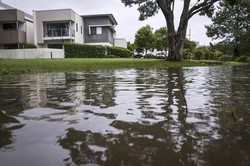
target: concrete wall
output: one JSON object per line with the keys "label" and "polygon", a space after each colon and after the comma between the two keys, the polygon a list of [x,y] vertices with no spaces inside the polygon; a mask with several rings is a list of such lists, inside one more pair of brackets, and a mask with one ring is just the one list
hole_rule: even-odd
{"label": "concrete wall", "polygon": [[120,47],[127,48],[127,41],[123,38],[118,38],[114,40],[114,46]]}
{"label": "concrete wall", "polygon": [[26,33],[26,40],[29,44],[30,43],[34,44],[34,32],[33,23],[27,20],[25,20],[25,25],[26,31],[25,29]]}
{"label": "concrete wall", "polygon": [[15,44],[19,43],[27,41],[26,40],[26,32],[20,31],[1,31],[0,34],[0,44]]}
{"label": "concrete wall", "polygon": [[0,21],[4,22],[5,21],[17,21],[24,22],[24,12],[21,11],[17,9],[11,9],[7,10],[0,10]]}
{"label": "concrete wall", "polygon": [[[76,26],[76,23],[78,27],[78,31],[76,31],[76,27],[72,28],[73,29],[75,30],[75,43],[83,44],[84,43],[83,38],[84,40],[84,34],[83,36],[84,31],[83,33],[84,29],[83,21],[82,17],[75,13],[75,21],[74,26]],[[82,27],[82,32],[81,30]]]}
{"label": "concrete wall", "polygon": [[64,58],[64,50],[62,49],[16,49],[14,50],[0,50],[0,59],[50,59],[52,53],[52,58]]}

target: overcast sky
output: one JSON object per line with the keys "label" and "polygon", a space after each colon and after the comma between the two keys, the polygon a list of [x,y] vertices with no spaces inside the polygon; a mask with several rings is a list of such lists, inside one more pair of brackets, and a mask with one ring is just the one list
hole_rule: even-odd
{"label": "overcast sky", "polygon": [[[134,42],[134,37],[137,30],[143,26],[147,25],[147,24],[154,28],[154,30],[158,29],[166,26],[166,22],[164,17],[160,10],[157,15],[143,21],[138,21],[139,13],[136,6],[129,8],[130,7],[125,7],[121,0],[55,0],[2,0],[2,2],[19,9],[30,14],[32,14],[33,9],[34,10],[63,9],[70,8],[80,15],[99,14],[113,14],[119,24],[116,28],[118,38],[125,38],[127,41]],[[202,45],[209,45],[209,42],[212,40],[206,36],[206,30],[204,26],[211,23],[209,18],[196,15],[197,16],[192,17],[189,23],[188,29],[191,29],[191,40],[197,41]],[[176,4],[175,15],[175,23],[177,28],[179,17],[182,7],[183,0],[177,0]]]}

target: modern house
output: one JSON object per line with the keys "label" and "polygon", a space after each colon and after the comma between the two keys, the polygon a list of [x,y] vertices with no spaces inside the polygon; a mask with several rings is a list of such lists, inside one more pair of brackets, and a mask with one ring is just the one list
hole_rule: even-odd
{"label": "modern house", "polygon": [[116,36],[115,26],[118,24],[113,15],[111,14],[103,14],[101,15],[88,15],[82,16],[84,23],[84,35],[85,33],[84,39],[84,43],[88,44],[99,45],[104,45],[113,46]]}
{"label": "modern house", "polygon": [[35,44],[40,48],[62,48],[62,42],[66,41],[76,43],[82,44],[99,45],[114,46],[127,47],[125,39],[118,39],[116,43],[116,34],[115,27],[117,24],[117,22],[112,14],[88,15],[79,15],[71,9],[60,9],[58,10],[51,10],[33,11],[34,22]]}
{"label": "modern house", "polygon": [[37,11],[33,11],[34,22],[35,44],[37,44],[38,48],[62,48],[62,42],[66,42],[83,43],[83,21],[81,17],[75,12],[71,9],[61,9],[57,10],[49,10]]}
{"label": "modern house", "polygon": [[69,42],[83,44],[114,46],[123,47],[127,48],[127,44],[125,39],[116,39],[116,32],[115,28],[118,23],[112,14],[84,15],[81,16],[71,9],[43,10],[37,11],[33,11],[33,16],[30,15],[21,11],[1,2],[0,0],[0,49],[17,49],[20,47],[20,43],[25,42],[36,44],[38,48],[62,48],[62,42]]}
{"label": "modern house", "polygon": [[0,3],[0,49],[18,49],[21,43],[23,42],[34,43],[33,22],[33,17],[30,15],[1,2]]}

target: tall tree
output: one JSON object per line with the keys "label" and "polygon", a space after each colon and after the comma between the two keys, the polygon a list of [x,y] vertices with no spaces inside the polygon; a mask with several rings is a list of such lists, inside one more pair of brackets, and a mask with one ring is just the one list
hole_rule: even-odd
{"label": "tall tree", "polygon": [[135,36],[135,41],[134,43],[137,50],[138,51],[139,49],[139,52],[143,51],[145,48],[146,54],[148,50],[153,48],[154,40],[154,36],[152,30],[152,28],[148,25],[143,27],[138,30]]}
{"label": "tall tree", "polygon": [[240,0],[236,3],[232,3],[225,1],[221,2],[217,11],[213,17],[212,18],[212,22],[214,22],[210,25],[206,26],[207,30],[207,35],[208,37],[212,37],[212,39],[221,39],[224,41],[220,42],[226,44],[224,45],[233,46],[234,48],[234,56],[236,57],[240,55],[240,52],[246,52],[250,53],[249,49],[250,41],[250,2],[249,0]]}
{"label": "tall tree", "polygon": [[163,51],[164,49],[165,53],[168,49],[168,32],[166,27],[161,27],[163,28],[158,29],[154,32],[155,38],[155,48],[159,51]]}
{"label": "tall tree", "polygon": [[[196,0],[194,4],[191,7],[191,0],[184,0],[183,2],[183,6],[182,13],[180,19],[179,26],[177,30],[175,29],[174,20],[174,15],[175,1],[177,0],[121,0],[121,2],[125,4],[125,6],[139,5],[138,10],[140,14],[139,20],[144,20],[148,18],[149,17],[153,16],[157,13],[159,9],[163,12],[166,21],[168,32],[169,49],[169,53],[168,60],[178,61],[182,61],[183,57],[184,41],[185,43],[186,32],[188,24],[189,19],[193,16],[198,13],[203,14],[207,13],[206,14],[210,15],[214,8],[214,4],[221,0]],[[192,0],[193,3],[195,1],[193,0]]]}

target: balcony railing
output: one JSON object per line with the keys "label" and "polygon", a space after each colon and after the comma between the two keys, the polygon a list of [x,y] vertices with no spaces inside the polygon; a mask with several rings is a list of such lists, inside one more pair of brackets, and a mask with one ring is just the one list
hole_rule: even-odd
{"label": "balcony railing", "polygon": [[74,37],[75,35],[73,30],[72,29],[62,28],[56,28],[58,29],[54,29],[48,30],[49,29],[44,30],[44,37]]}

